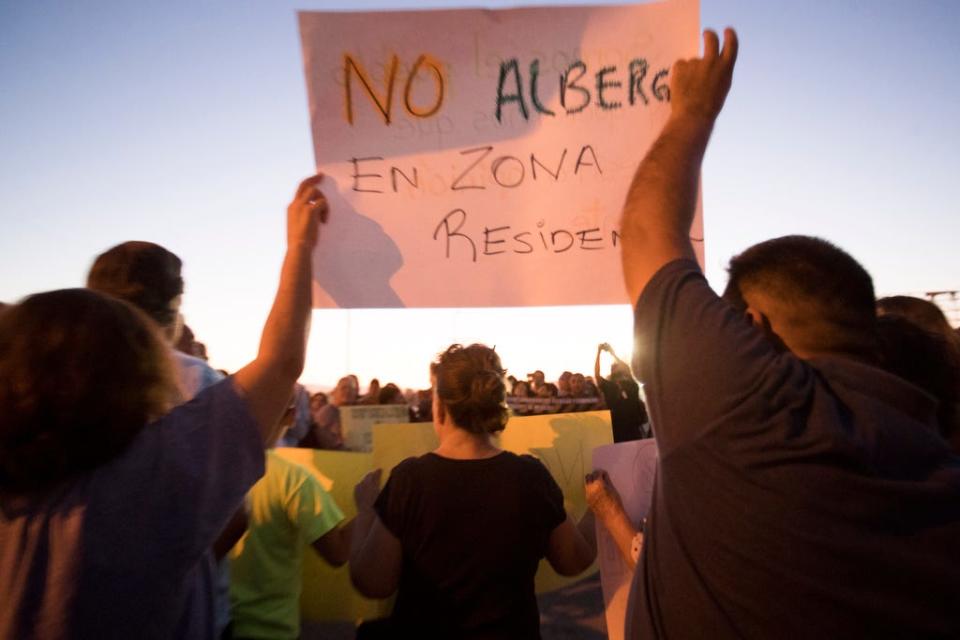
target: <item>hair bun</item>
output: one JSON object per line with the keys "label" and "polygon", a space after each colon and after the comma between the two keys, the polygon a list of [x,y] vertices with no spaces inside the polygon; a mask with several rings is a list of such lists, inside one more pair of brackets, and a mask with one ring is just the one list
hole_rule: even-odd
{"label": "hair bun", "polygon": [[470,401],[480,406],[485,406],[493,404],[501,404],[504,400],[506,388],[502,377],[499,372],[488,369],[479,372],[473,377],[471,388]]}
{"label": "hair bun", "polygon": [[505,403],[506,385],[503,377],[505,372],[495,351],[483,345],[473,344],[467,347],[453,345],[445,351],[431,367],[431,372],[435,376],[437,395],[451,415],[457,426],[473,433],[494,433],[504,428],[508,417],[508,410]]}

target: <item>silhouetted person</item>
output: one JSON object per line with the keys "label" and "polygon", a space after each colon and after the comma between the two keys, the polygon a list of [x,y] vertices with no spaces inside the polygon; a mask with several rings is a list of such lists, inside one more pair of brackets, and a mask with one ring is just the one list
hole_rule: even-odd
{"label": "silhouetted person", "polygon": [[903,315],[885,314],[878,317],[878,336],[880,341],[881,363],[884,368],[921,388],[938,400],[937,412],[939,431],[956,453],[960,453],[960,358],[958,352],[942,333],[930,332]]}
{"label": "silhouetted person", "polygon": [[[645,437],[642,426],[648,421],[645,405],[641,399],[639,385],[633,378],[629,365],[620,359],[606,342],[598,346],[594,369],[599,391],[603,396],[606,406],[610,410],[613,439],[615,443],[640,439]],[[609,378],[605,378],[601,375],[600,364],[601,353],[608,352],[614,360]]]}
{"label": "silhouetted person", "polygon": [[644,384],[661,460],[627,614],[627,637],[809,638],[960,637],[960,462],[936,432],[936,403],[918,388],[878,367],[874,294],[870,275],[849,255],[823,240],[797,236],[773,239],[750,248],[732,260],[723,300],[710,289],[698,265],[689,237],[697,202],[701,164],[711,131],[730,87],[737,50],[736,34],[728,29],[721,53],[716,33],[704,32],[704,57],[676,62],[670,74],[671,115],[640,165],[628,193],[621,224],[624,277],[635,312],[636,347],[633,370]]}
{"label": "silhouetted person", "polygon": [[160,335],[156,324],[127,302],[87,289],[60,290],[33,295],[0,314],[0,594],[0,638],[208,638],[214,636],[209,584],[199,566],[220,530],[264,469],[264,448],[276,441],[278,422],[304,364],[311,306],[311,255],[327,206],[314,177],[302,182],[287,212],[287,247],[276,298],[267,319],[256,358],[233,376],[204,390],[192,402],[176,406],[180,398],[168,344]]}

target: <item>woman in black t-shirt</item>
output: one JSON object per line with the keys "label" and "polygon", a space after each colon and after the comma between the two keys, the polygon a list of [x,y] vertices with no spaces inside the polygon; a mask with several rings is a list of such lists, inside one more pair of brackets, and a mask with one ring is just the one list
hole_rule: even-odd
{"label": "woman in black t-shirt", "polygon": [[432,453],[400,462],[378,497],[379,469],[365,478],[354,491],[358,509],[351,552],[351,578],[356,588],[367,597],[386,598],[399,589],[393,615],[386,625],[390,635],[405,632],[422,637],[469,638],[539,638],[539,616],[534,590],[534,578],[540,558],[546,557],[558,573],[575,576],[591,565],[596,553],[565,512],[560,488],[537,459],[499,450],[492,437],[504,429],[509,414],[505,402],[504,370],[496,353],[484,345],[452,346],[431,367],[434,425],[440,444]]}

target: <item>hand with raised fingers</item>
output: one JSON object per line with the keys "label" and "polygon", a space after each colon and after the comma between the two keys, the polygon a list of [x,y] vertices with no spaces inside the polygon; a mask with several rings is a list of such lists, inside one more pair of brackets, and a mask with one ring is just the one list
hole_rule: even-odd
{"label": "hand with raised fingers", "polygon": [[590,472],[585,478],[585,494],[587,505],[594,513],[598,519],[602,520],[625,512],[620,496],[605,470],[600,469]]}
{"label": "hand with raised fingers", "polygon": [[299,186],[296,193],[287,210],[287,226],[288,246],[302,244],[311,248],[316,244],[319,232],[319,225],[327,220],[329,209],[327,201],[325,197],[318,187],[324,176],[319,173],[302,181]]}
{"label": "hand with raised fingers", "polygon": [[380,491],[380,481],[383,470],[379,468],[365,475],[355,487],[354,492],[354,498],[358,511],[368,509],[372,509]]}
{"label": "hand with raised fingers", "polygon": [[712,124],[721,110],[732,83],[732,77],[738,51],[738,41],[736,33],[731,27],[724,30],[723,48],[721,52],[717,33],[711,30],[705,30],[703,34],[704,51],[702,57],[676,61],[671,72],[670,89],[672,117],[692,117]]}

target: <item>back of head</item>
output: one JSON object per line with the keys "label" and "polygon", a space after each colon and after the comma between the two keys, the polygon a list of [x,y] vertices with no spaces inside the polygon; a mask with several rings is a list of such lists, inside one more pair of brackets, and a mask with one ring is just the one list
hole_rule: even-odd
{"label": "back of head", "polygon": [[616,362],[611,365],[610,380],[632,380],[632,370],[624,363]]}
{"label": "back of head", "polygon": [[904,316],[891,314],[882,316],[878,320],[878,330],[881,347],[881,361],[886,369],[922,388],[939,399],[942,405],[960,401],[960,363],[950,345],[942,334],[930,331]]}
{"label": "back of head", "polygon": [[388,383],[382,387],[378,395],[378,404],[384,405],[395,404],[406,404],[406,401],[400,388],[393,383]]}
{"label": "back of head", "polygon": [[876,337],[873,284],[870,275],[853,257],[834,245],[822,239],[805,236],[786,236],[758,243],[732,259],[728,268],[729,280],[723,298],[738,308],[746,309],[749,300],[761,302],[771,322],[785,328],[784,335],[779,335],[789,348],[811,352],[841,353],[872,358],[876,348]]}
{"label": "back of head", "polygon": [[356,404],[359,394],[359,388],[357,383],[356,376],[349,375],[341,378],[332,392],[330,396],[331,403],[337,406],[347,406]]}
{"label": "back of head", "polygon": [[881,315],[889,315],[902,317],[931,333],[940,334],[949,344],[957,344],[957,334],[951,326],[941,308],[931,301],[910,296],[891,296],[878,299],[876,303],[877,312]]}
{"label": "back of head", "polygon": [[884,368],[923,389],[938,400],[938,419],[942,435],[956,444],[956,440],[960,432],[960,354],[942,333],[930,331],[902,315],[886,314],[878,318],[878,332],[880,344],[881,364]]}
{"label": "back of head", "polygon": [[546,383],[541,386],[537,393],[538,397],[547,398],[552,398],[558,396],[558,390],[557,386],[553,383]]}
{"label": "back of head", "polygon": [[195,335],[189,325],[183,324],[181,328],[180,334],[174,348],[182,353],[189,355],[195,355],[195,348],[196,342]]}
{"label": "back of head", "polygon": [[524,380],[518,380],[513,384],[510,392],[512,396],[519,397],[529,397],[531,392],[530,387],[528,382]]}
{"label": "back of head", "polygon": [[176,399],[176,385],[168,351],[154,326],[141,312],[124,302],[86,289],[69,289],[36,294],[0,313],[0,489],[15,491],[41,489],[95,467],[117,456],[149,421],[165,413]]}
{"label": "back of head", "polygon": [[143,311],[161,326],[168,327],[176,321],[177,311],[170,303],[183,293],[183,281],[181,275],[182,262],[176,255],[156,244],[142,241],[129,241],[111,248],[96,258],[88,276],[87,288],[103,292],[131,303]]}
{"label": "back of head", "polygon": [[506,400],[505,371],[495,350],[477,343],[466,347],[456,344],[448,348],[431,366],[431,373],[435,380],[437,396],[456,426],[474,434],[491,434],[504,430],[509,415]]}

